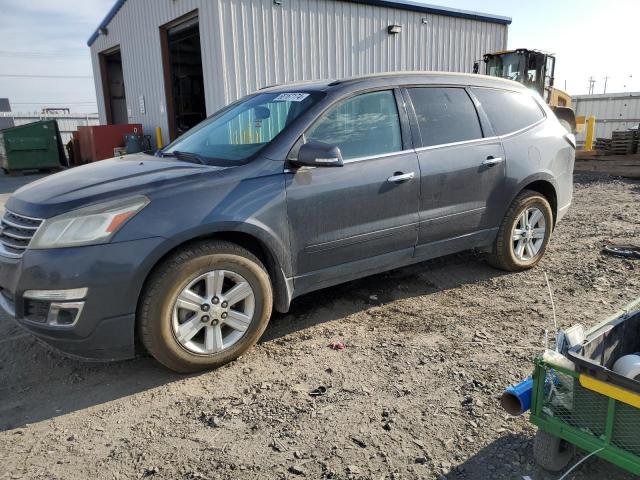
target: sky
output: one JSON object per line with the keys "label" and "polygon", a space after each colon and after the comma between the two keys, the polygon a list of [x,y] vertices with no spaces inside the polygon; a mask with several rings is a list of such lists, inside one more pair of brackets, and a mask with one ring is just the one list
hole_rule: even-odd
{"label": "sky", "polygon": [[[434,0],[425,3],[483,12],[511,17],[514,21],[509,27],[509,48],[536,48],[557,54],[556,85],[574,95],[587,93],[591,76],[595,79],[594,93],[602,93],[607,76],[607,92],[640,91],[640,45],[638,33],[640,29],[640,0],[485,0],[481,2],[472,0]],[[96,111],[96,99],[89,50],[85,43],[116,0],[0,0],[0,97],[9,97],[14,111],[38,111],[45,104],[50,107],[67,106],[74,112],[87,113]],[[11,77],[7,75],[35,75],[35,77]],[[54,78],[61,75],[76,78]]]}

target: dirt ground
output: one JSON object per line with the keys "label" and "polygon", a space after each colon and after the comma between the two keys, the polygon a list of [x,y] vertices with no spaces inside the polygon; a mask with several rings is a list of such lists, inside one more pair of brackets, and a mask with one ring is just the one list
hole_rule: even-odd
{"label": "dirt ground", "polygon": [[[532,454],[533,427],[525,417],[510,418],[501,410],[497,399],[503,388],[531,374],[533,356],[542,349],[545,329],[553,330],[552,313],[542,271],[549,276],[561,325],[593,324],[640,295],[640,262],[606,257],[599,252],[606,242],[640,243],[640,181],[576,176],[574,205],[565,220],[558,226],[542,264],[535,270],[511,275],[492,269],[474,255],[460,255],[390,272],[310,294],[295,301],[289,314],[274,316],[262,341],[242,358],[218,370],[188,377],[172,374],[147,357],[114,364],[88,364],[67,358],[41,345],[4,317],[0,318],[0,478],[59,479],[111,479],[140,478],[167,479],[309,478],[440,479],[558,479],[534,466]],[[633,477],[593,457],[568,478],[626,480]],[[345,350],[332,350],[327,345],[337,340],[346,343]],[[309,396],[309,392],[323,385],[327,391],[323,396]]]}
{"label": "dirt ground", "polygon": [[640,179],[640,154],[618,155],[606,155],[599,152],[590,152],[578,151],[577,153],[574,172],[581,174],[594,174],[618,176],[635,179]]}

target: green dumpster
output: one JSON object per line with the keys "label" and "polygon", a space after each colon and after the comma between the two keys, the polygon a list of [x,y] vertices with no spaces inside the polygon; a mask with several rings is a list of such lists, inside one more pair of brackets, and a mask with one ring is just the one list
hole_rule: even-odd
{"label": "green dumpster", "polygon": [[56,120],[44,120],[6,129],[0,131],[0,164],[5,173],[22,170],[45,169],[59,168],[64,160],[64,153],[58,126]]}

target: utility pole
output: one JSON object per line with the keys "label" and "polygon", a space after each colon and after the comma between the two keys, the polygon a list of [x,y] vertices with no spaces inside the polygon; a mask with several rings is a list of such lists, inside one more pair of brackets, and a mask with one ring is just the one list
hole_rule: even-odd
{"label": "utility pole", "polygon": [[592,75],[589,79],[589,90],[588,92],[590,95],[594,93],[594,89],[596,81],[593,77]]}
{"label": "utility pole", "polygon": [[607,82],[610,77],[608,76],[606,76],[602,79],[604,79],[604,85],[603,94],[606,94],[607,86]]}

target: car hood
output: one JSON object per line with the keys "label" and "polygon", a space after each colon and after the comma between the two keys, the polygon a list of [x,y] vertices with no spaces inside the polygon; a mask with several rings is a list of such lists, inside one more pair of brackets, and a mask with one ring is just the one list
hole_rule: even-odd
{"label": "car hood", "polygon": [[188,163],[171,158],[162,158],[141,154],[134,154],[121,158],[105,160],[67,170],[33,182],[17,190],[7,201],[6,208],[17,213],[38,218],[48,218],[85,205],[131,194],[144,194],[148,191],[186,181],[191,181],[204,175],[210,175],[214,172],[225,169],[225,167],[214,167]]}

